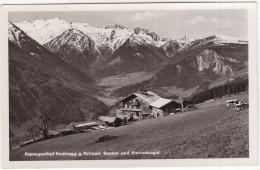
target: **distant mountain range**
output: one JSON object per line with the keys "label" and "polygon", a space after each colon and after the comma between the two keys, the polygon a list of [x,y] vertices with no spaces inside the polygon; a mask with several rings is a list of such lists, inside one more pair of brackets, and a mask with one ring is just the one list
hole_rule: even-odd
{"label": "distant mountain range", "polygon": [[206,46],[215,45],[223,46],[229,44],[235,44],[240,45],[248,42],[225,36],[211,36],[203,39],[193,40],[188,37],[184,37],[177,40],[173,40],[156,34],[155,32],[141,28],[130,29],[120,25],[116,24],[107,25],[103,27],[94,27],[85,23],[76,23],[57,18],[46,20],[36,20],[26,21],[19,23],[14,23],[27,33],[31,37],[73,67],[78,69],[83,72],[88,73],[93,73],[96,75],[105,76],[129,73],[139,71],[151,71],[161,66],[161,65],[169,62],[170,58],[174,58],[184,52],[192,50]]}
{"label": "distant mountain range", "polygon": [[[120,25],[116,24],[107,25],[103,27],[94,27],[84,23],[77,23],[71,22],[57,18],[46,20],[37,20],[27,21],[20,23],[14,23],[18,26],[34,39],[59,57],[74,67],[78,68],[84,72],[89,72],[104,76],[133,72],[143,70],[150,70],[164,62],[166,58],[172,55],[165,52],[162,46],[168,43],[170,40],[164,37],[158,35],[152,31],[140,28],[130,29]],[[182,46],[189,41],[182,39],[181,42],[176,41]],[[87,67],[91,64],[91,68]],[[133,64],[129,64],[130,61]]]}
{"label": "distant mountain range", "polygon": [[130,29],[117,24],[106,25],[102,27],[95,27],[85,23],[76,23],[57,18],[45,20],[40,19],[15,23],[9,22],[9,35],[10,91],[10,123],[16,127],[21,126],[37,114],[38,105],[44,101],[52,107],[54,117],[58,120],[57,124],[67,123],[73,121],[94,119],[99,115],[107,113],[107,106],[95,96],[103,95],[104,87],[97,86],[96,81],[103,78],[129,74],[129,73],[142,72],[152,73],[152,77],[142,82],[135,83],[135,78],[127,85],[117,88],[106,96],[107,98],[124,96],[141,88],[151,89],[164,97],[189,95],[199,90],[205,89],[234,80],[239,77],[247,78],[248,62],[248,42],[243,40],[221,35],[214,35],[200,39],[192,39],[186,36],[180,39],[174,40],[161,36],[150,30],[139,28]]}

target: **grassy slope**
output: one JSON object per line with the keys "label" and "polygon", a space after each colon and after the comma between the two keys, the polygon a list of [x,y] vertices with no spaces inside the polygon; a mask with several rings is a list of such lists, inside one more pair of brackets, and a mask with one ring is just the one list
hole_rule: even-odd
{"label": "grassy slope", "polygon": [[125,86],[137,83],[139,83],[152,77],[154,73],[142,71],[140,72],[136,72],[127,74],[117,75],[102,78],[96,83],[100,86],[107,87],[108,92],[109,91],[113,91],[114,90],[122,87]]}
{"label": "grassy slope", "polygon": [[[246,102],[248,98],[247,94],[238,96],[233,96],[197,105],[199,109],[192,111],[151,120],[145,120],[129,125],[103,131],[92,133],[77,134],[48,140],[26,146],[18,150],[11,151],[11,160],[29,160],[24,156],[24,152],[63,152],[114,151],[160,151],[160,155],[140,155],[118,156],[90,156],[68,157],[63,156],[45,157],[31,157],[30,159],[114,159],[119,159],[172,158],[212,158],[249,157],[248,120],[248,110],[237,112],[233,109],[226,109],[225,102],[228,99],[235,98]],[[95,143],[95,140],[104,135],[118,136],[115,139],[101,143]]]}

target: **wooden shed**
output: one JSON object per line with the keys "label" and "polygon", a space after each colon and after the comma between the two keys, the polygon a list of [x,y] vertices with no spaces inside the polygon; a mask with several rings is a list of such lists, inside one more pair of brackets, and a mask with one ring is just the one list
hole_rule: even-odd
{"label": "wooden shed", "polygon": [[153,110],[154,117],[161,117],[167,115],[171,113],[174,113],[176,109],[181,107],[181,103],[180,105],[179,103],[175,101],[170,99],[161,98],[157,100],[150,104],[151,108],[152,106],[152,112]]}
{"label": "wooden shed", "polygon": [[123,120],[121,118],[117,117],[101,116],[98,118],[98,123],[101,125],[113,127],[117,127],[122,125],[123,124]]}

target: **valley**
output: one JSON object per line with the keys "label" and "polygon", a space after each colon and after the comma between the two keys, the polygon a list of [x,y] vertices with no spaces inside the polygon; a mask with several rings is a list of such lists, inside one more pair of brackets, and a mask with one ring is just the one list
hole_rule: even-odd
{"label": "valley", "polygon": [[109,24],[102,27],[91,26],[87,23],[78,23],[56,18],[44,20],[40,19],[15,23],[9,22],[9,67],[10,75],[9,79],[10,87],[10,138],[15,141],[19,138],[23,138],[39,113],[43,112],[41,104],[47,105],[46,112],[51,115],[53,120],[51,127],[63,126],[75,121],[89,121],[96,120],[98,116],[113,114],[114,105],[124,97],[141,89],[151,90],[163,97],[173,99],[178,101],[184,98],[188,99],[192,94],[237,80],[248,80],[248,42],[227,36],[214,35],[199,39],[193,39],[186,36],[176,40],[161,36],[152,31],[138,27],[132,29],[116,24]]}

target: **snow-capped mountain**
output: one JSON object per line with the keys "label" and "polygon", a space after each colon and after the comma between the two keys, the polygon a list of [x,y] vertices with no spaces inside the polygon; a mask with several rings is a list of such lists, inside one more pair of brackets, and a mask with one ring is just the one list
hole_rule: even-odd
{"label": "snow-capped mountain", "polygon": [[[126,91],[129,93],[133,92],[137,89],[143,88],[144,86],[150,88],[158,89],[162,88],[161,92],[165,94],[170,93],[174,93],[174,89],[181,88],[189,94],[190,94],[189,89],[193,92],[200,90],[204,90],[208,88],[227,83],[232,80],[241,81],[245,80],[247,78],[248,66],[248,45],[247,41],[244,41],[233,38],[228,38],[225,36],[210,36],[205,38],[194,40],[190,40],[187,37],[182,39],[183,41],[187,40],[191,42],[186,44],[185,42],[181,48],[181,45],[175,41],[171,41],[163,46],[161,46],[167,49],[167,46],[173,52],[172,57],[167,60],[166,64],[159,69],[152,78],[144,82],[129,86],[123,87],[115,91],[114,94],[120,96]],[[176,96],[182,95],[176,92]],[[172,54],[168,52],[169,56]]]}
{"label": "snow-capped mountain", "polygon": [[199,72],[207,70],[212,70],[215,74],[220,75],[232,74],[238,69],[242,67],[247,67],[248,57],[248,42],[231,37],[218,35],[214,35],[202,39],[194,40],[189,43],[182,49],[180,51],[176,56],[177,57],[181,55],[185,63],[189,63],[190,61],[190,65]]}
{"label": "snow-capped mountain", "polygon": [[184,37],[180,39],[175,40],[171,40],[161,46],[161,47],[168,57],[172,57],[177,53],[183,49],[186,48],[186,47],[189,43],[193,41],[194,40],[187,36]]}
{"label": "snow-capped mountain", "polygon": [[155,77],[154,80],[158,81],[162,84],[167,85],[175,85],[179,87],[185,87],[192,88],[206,82],[212,82],[216,79],[223,76],[228,77],[234,77],[239,70],[243,69],[247,70],[248,66],[248,42],[225,36],[219,36],[214,35],[201,39],[194,40],[186,45],[182,49],[175,53],[174,58],[172,58],[172,62],[159,71]]}
{"label": "snow-capped mountain", "polygon": [[66,62],[75,68],[76,68],[83,72],[87,73],[91,71],[91,66],[94,67],[96,62],[100,59],[100,55],[95,45],[95,42],[89,37],[82,32],[73,28],[70,28],[57,37],[48,42],[49,43],[44,44],[45,47],[58,56],[58,57]]}
{"label": "snow-capped mountain", "polygon": [[[247,45],[247,41],[241,40],[227,36],[215,35],[200,39],[192,39],[186,36],[180,39],[172,40],[159,35],[150,30],[137,27],[134,29],[130,29],[118,24],[109,24],[102,27],[95,27],[85,23],[79,23],[71,22],[57,18],[44,20],[34,20],[17,23],[22,29],[36,40],[62,59],[74,67],[86,72],[92,72],[93,70],[103,76],[119,74],[152,69],[168,62],[168,60],[177,60],[173,62],[179,62],[192,55],[198,55],[200,51],[202,56],[212,56],[209,54],[215,54],[216,51],[208,53],[213,47],[215,48],[219,47],[228,48],[232,45],[236,46],[241,45]],[[243,58],[235,59],[229,53],[221,55],[222,59],[224,58],[231,62],[237,60],[246,62]],[[229,72],[233,71],[228,67],[216,66],[217,74]],[[200,70],[204,70],[213,64],[199,64]],[[197,56],[198,63],[200,63],[205,60]],[[215,59],[221,65],[222,61]],[[89,67],[91,65],[94,69]]]}
{"label": "snow-capped mountain", "polygon": [[31,38],[24,32],[14,24],[11,22],[9,22],[8,25],[8,37],[9,41],[10,41],[16,45],[20,47],[24,50],[32,53],[37,51],[38,52],[42,49],[40,44]]}
{"label": "snow-capped mountain", "polygon": [[169,57],[172,57],[176,56],[177,53],[182,52],[188,50],[204,47],[209,46],[207,47],[214,46],[222,46],[230,44],[248,44],[248,42],[240,39],[228,36],[220,35],[214,35],[199,39],[191,39],[190,37],[186,36],[180,39],[175,40],[171,40],[166,43],[160,47],[167,53],[165,54]]}
{"label": "snow-capped mountain", "polygon": [[191,41],[188,45],[187,43],[186,49],[183,50],[189,49],[193,49],[198,48],[204,46],[213,46],[217,45],[218,46],[222,46],[230,44],[248,44],[248,41],[238,39],[233,37],[221,35],[214,35],[203,38]]}
{"label": "snow-capped mountain", "polygon": [[42,45],[47,42],[56,37],[65,31],[72,27],[71,23],[65,20],[63,20],[58,18],[54,18],[52,19],[46,20],[42,19],[38,19],[27,21],[20,22],[18,23],[13,23],[16,25],[24,31],[31,37],[41,44]]}
{"label": "snow-capped mountain", "polygon": [[230,43],[237,44],[248,44],[248,41],[238,39],[238,38],[228,36],[224,35],[215,35],[211,36],[207,37],[206,36],[205,41],[210,41],[208,42],[213,41],[216,45],[220,45],[229,44],[227,43],[232,44]]}
{"label": "snow-capped mountain", "polygon": [[138,27],[137,26],[134,30],[134,33],[139,35],[139,37],[141,37],[146,40],[146,42],[150,44],[154,44],[157,47],[159,47],[166,43],[166,42],[170,40],[165,37],[160,36],[158,35],[154,32],[150,30],[145,29]]}
{"label": "snow-capped mountain", "polygon": [[73,28],[82,32],[90,37],[95,43],[98,48],[102,51],[102,48],[104,48],[108,47],[114,51],[117,47],[124,43],[124,40],[128,38],[132,33],[129,29],[114,25],[107,25],[104,27],[93,27],[86,23],[76,23],[65,20],[58,18],[52,18],[54,19],[43,20],[43,19],[20,22],[15,24],[18,26],[34,39],[40,43],[42,45],[47,43],[61,34],[65,31],[69,29]]}
{"label": "snow-capped mountain", "polygon": [[[91,72],[96,71],[96,68],[100,66],[101,72],[108,74],[115,74],[132,72],[141,67],[139,61],[140,60],[143,66],[143,70],[150,68],[154,68],[161,64],[167,58],[159,48],[161,46],[169,41],[169,39],[158,35],[152,31],[140,28],[130,29],[118,24],[108,24],[103,27],[94,27],[84,23],[77,23],[71,22],[57,18],[46,20],[34,20],[20,23],[16,23],[23,29],[52,52],[71,65],[85,72]],[[82,44],[86,45],[89,43],[82,43],[88,40],[92,46],[87,47],[87,46],[82,47]],[[128,64],[132,62],[132,66]],[[89,68],[90,64],[93,68]],[[125,55],[125,48],[127,52]],[[132,69],[128,69],[129,66]]]}
{"label": "snow-capped mountain", "polygon": [[57,18],[45,20],[41,19],[21,22],[19,23],[14,23],[18,26],[34,39],[42,45],[50,41],[54,38],[58,36],[68,29],[73,28],[81,31],[85,34],[89,36],[95,43],[97,47],[101,52],[104,51],[104,48],[109,48],[112,52],[116,50],[120,46],[133,34],[137,34],[142,38],[147,40],[147,43],[152,44],[158,47],[166,43],[167,39],[160,36],[151,31],[140,28],[136,28],[133,30],[117,24],[109,24],[102,27],[95,27],[90,25],[86,23],[80,23],[72,22],[65,20]]}
{"label": "snow-capped mountain", "polygon": [[168,59],[160,49],[159,47],[154,46],[154,44],[147,43],[147,39],[144,39],[142,35],[136,34],[132,34],[126,41],[126,42],[119,47],[112,55],[109,60],[105,63],[104,63],[100,69],[100,75],[104,76],[109,75],[122,74],[140,71],[149,71],[157,69],[159,67]]}

